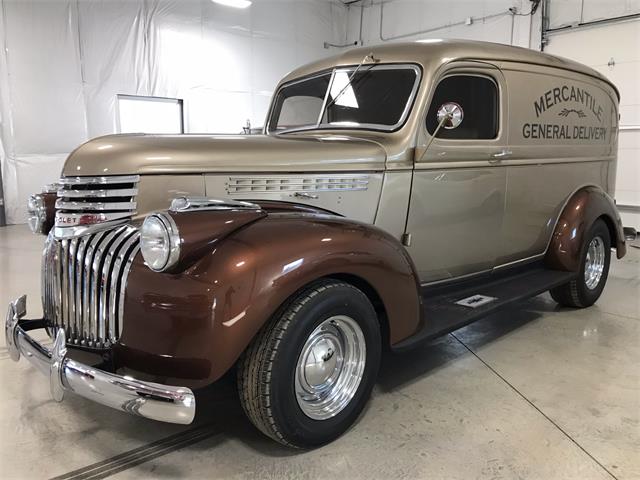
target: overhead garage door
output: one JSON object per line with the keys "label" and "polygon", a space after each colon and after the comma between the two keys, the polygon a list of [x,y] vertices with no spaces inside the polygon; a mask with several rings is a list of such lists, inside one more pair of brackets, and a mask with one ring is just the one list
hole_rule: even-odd
{"label": "overhead garage door", "polygon": [[548,43],[544,50],[549,53],[573,59],[594,68],[612,80],[621,92],[620,113],[619,155],[617,173],[616,200],[623,217],[624,224],[640,230],[640,18],[601,25],[582,27],[553,32],[548,37]]}

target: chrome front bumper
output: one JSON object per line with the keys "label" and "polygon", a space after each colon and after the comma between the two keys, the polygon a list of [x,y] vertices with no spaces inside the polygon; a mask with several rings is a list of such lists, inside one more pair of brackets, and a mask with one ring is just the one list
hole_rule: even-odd
{"label": "chrome front bumper", "polygon": [[23,295],[9,305],[5,326],[6,342],[10,357],[17,362],[22,355],[44,374],[49,377],[50,391],[55,401],[61,401],[66,390],[107,406],[150,419],[179,424],[189,424],[193,421],[195,413],[195,398],[191,389],[135,380],[128,376],[115,375],[75,361],[67,357],[65,332],[62,328],[58,330],[51,351],[28,335],[27,331],[45,326],[43,320],[30,320],[22,319],[26,313],[26,296]]}

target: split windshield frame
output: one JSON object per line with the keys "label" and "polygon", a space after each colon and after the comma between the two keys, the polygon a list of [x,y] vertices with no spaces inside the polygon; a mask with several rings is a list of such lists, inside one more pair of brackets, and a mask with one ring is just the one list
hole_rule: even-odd
{"label": "split windshield frame", "polygon": [[[381,64],[376,63],[371,65],[363,64],[358,72],[366,72],[378,70],[394,70],[409,69],[415,72],[415,80],[399,120],[393,125],[389,125],[370,123],[357,123],[346,125],[342,125],[334,123],[321,123],[323,117],[328,104],[328,100],[336,74],[343,72],[347,74],[355,71],[358,67],[357,65],[338,67],[312,74],[303,78],[293,80],[280,86],[273,98],[268,117],[268,122],[265,129],[265,134],[280,134],[311,130],[333,129],[350,130],[370,130],[392,132],[402,127],[406,121],[414,103],[422,77],[422,70],[419,65],[411,63],[393,64],[395,63]],[[279,130],[272,128],[274,110],[276,106],[278,97],[282,90],[290,86],[324,76],[330,73],[331,76],[316,124],[295,127]]]}

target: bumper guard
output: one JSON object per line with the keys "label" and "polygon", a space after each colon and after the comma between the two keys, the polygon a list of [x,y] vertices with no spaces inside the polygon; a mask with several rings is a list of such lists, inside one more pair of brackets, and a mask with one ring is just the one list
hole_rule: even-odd
{"label": "bumper guard", "polygon": [[71,391],[79,395],[107,406],[139,416],[155,420],[180,424],[191,424],[195,415],[195,396],[189,388],[164,385],[156,383],[139,381],[127,376],[115,375],[75,361],[67,357],[66,339],[64,329],[58,329],[53,346],[51,350],[42,345],[27,334],[29,330],[45,327],[45,321],[21,319],[26,315],[26,296],[23,295],[9,305],[5,326],[6,342],[11,359],[19,361],[21,354],[44,374],[49,377],[50,391],[55,401],[62,401],[65,391]]}

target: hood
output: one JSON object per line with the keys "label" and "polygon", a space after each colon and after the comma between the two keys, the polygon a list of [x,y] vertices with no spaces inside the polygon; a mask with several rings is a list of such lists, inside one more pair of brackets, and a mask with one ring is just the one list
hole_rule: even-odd
{"label": "hood", "polygon": [[63,169],[63,176],[89,176],[135,174],[169,174],[221,172],[303,171],[380,170],[384,168],[386,157],[384,149],[374,141],[338,135],[315,136],[225,135],[168,135],[122,134],[99,137],[83,144],[70,154]]}

